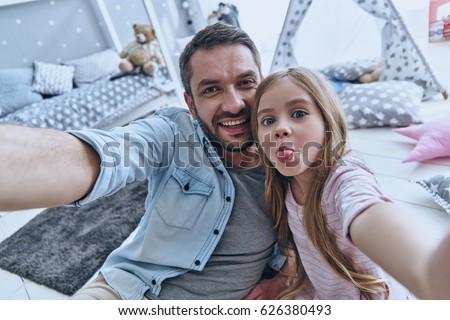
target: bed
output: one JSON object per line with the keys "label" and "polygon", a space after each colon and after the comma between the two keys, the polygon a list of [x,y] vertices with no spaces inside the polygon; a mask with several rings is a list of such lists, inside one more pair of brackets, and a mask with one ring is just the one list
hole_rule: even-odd
{"label": "bed", "polygon": [[[0,37],[3,49],[0,61],[0,122],[34,127],[53,128],[61,130],[96,128],[106,129],[126,124],[133,120],[147,116],[157,109],[169,105],[179,107],[182,103],[178,76],[169,53],[151,2],[147,1],[134,1],[120,7],[120,15],[117,14],[119,8],[115,1],[105,0],[72,0],[59,3],[35,1],[13,0],[0,5]],[[119,64],[122,60],[118,54],[126,43],[135,38],[131,25],[133,21],[149,24],[156,30],[158,47],[163,58],[155,74],[147,76],[138,68],[131,73],[125,74],[119,70]]]}
{"label": "bed", "polygon": [[126,75],[121,74],[109,79],[102,79],[70,90],[61,94],[41,99],[36,92],[26,92],[24,86],[16,93],[10,92],[11,97],[17,94],[32,96],[30,104],[23,100],[25,104],[0,117],[0,123],[8,123],[35,127],[54,128],[61,130],[96,128],[105,129],[117,125],[123,125],[134,119],[146,116],[157,108],[166,105],[175,99],[174,89],[164,71],[160,70],[156,76],[148,76],[141,73]]}

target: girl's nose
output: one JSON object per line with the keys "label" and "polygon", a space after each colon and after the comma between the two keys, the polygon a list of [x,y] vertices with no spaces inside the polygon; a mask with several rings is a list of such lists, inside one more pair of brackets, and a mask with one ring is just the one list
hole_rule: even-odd
{"label": "girl's nose", "polygon": [[275,136],[278,138],[282,138],[290,136],[292,132],[291,131],[290,127],[284,122],[282,121],[278,121],[278,124],[275,130]]}

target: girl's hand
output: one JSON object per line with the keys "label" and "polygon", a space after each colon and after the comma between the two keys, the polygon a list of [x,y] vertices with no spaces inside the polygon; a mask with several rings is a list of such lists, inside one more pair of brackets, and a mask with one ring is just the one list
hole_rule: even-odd
{"label": "girl's hand", "polygon": [[271,279],[265,279],[260,281],[244,299],[245,300],[275,300],[279,293],[286,287],[287,277],[279,272],[276,276]]}

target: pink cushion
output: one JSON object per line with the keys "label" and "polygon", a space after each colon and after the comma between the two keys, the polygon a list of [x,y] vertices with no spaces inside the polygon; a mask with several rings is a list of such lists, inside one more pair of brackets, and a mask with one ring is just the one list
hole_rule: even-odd
{"label": "pink cushion", "polygon": [[394,129],[395,132],[411,138],[417,140],[417,144],[411,152],[402,162],[420,161],[427,160],[439,157],[450,157],[450,114],[445,116],[433,121],[419,125],[415,125],[403,128]]}

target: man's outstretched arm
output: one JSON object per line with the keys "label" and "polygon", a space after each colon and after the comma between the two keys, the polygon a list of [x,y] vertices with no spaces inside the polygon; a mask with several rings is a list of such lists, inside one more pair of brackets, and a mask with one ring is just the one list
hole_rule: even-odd
{"label": "man's outstretched arm", "polygon": [[69,133],[51,129],[42,129],[8,125],[0,125],[0,211],[34,208],[54,207],[73,202],[85,196],[92,188],[98,176],[100,168],[100,158],[94,149],[90,146]]}

